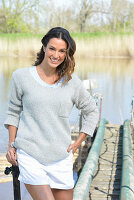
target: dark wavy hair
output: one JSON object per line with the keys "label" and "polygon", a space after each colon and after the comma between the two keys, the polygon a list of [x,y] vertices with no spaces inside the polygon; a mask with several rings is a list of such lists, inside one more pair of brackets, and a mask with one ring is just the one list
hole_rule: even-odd
{"label": "dark wavy hair", "polygon": [[36,60],[34,64],[36,66],[42,63],[43,60],[45,56],[45,53],[43,49],[43,46],[45,47],[46,47],[50,39],[54,38],[58,38],[63,40],[65,41],[67,45],[67,49],[65,58],[63,62],[56,68],[56,70],[58,74],[58,78],[55,82],[59,81],[60,80],[64,77],[64,79],[63,84],[67,83],[72,77],[71,75],[74,71],[75,64],[74,55],[74,54],[76,50],[76,46],[75,42],[72,37],[71,37],[69,32],[65,29],[61,27],[57,27],[50,29],[47,34],[43,37],[41,41],[43,45],[40,50],[37,54],[37,56]]}

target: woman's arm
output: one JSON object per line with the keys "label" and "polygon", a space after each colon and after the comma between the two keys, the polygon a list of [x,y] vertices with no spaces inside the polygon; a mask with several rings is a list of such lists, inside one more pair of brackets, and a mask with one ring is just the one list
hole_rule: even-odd
{"label": "woman's arm", "polygon": [[99,115],[98,108],[94,99],[90,94],[84,87],[82,81],[81,84],[78,86],[76,91],[75,92],[74,98],[74,102],[76,106],[80,111],[81,109],[82,121],[80,129],[80,133],[85,133],[91,136],[92,137],[98,121],[99,117]]}
{"label": "woman's arm", "polygon": [[80,130],[80,134],[78,138],[74,143],[75,144],[70,144],[67,151],[69,152],[72,148],[72,153],[74,153],[80,145],[85,139],[87,135],[90,135],[92,137],[93,134],[98,121],[98,109],[95,101],[88,91],[84,88],[83,84],[80,80],[80,84],[81,85],[77,86],[77,90],[75,90],[74,99],[74,103],[79,110],[81,110],[82,118],[82,122]]}
{"label": "woman's arm", "polygon": [[15,147],[13,147],[12,148],[11,143],[15,141],[15,139],[18,127],[19,126],[20,114],[23,109],[22,99],[23,93],[23,92],[20,85],[18,80],[17,73],[15,72],[13,72],[11,81],[10,86],[10,90],[9,94],[8,105],[7,118],[4,123],[5,128],[7,128],[9,133],[9,136],[8,151],[6,155],[7,161],[14,165],[17,165],[17,156]]}
{"label": "woman's arm", "polygon": [[6,157],[8,161],[9,162],[14,165],[17,165],[17,158],[16,149],[15,148],[11,146],[11,143],[15,141],[15,139],[17,131],[17,127],[10,125],[8,125],[9,136],[8,151],[6,155]]}
{"label": "woman's arm", "polygon": [[77,149],[85,139],[87,135],[86,133],[82,132],[81,132],[78,138],[74,143],[69,145],[69,147],[67,151],[70,152],[70,150],[72,150],[72,154],[73,152],[74,154]]}
{"label": "woman's arm", "polygon": [[[12,79],[11,80],[9,94],[8,99],[8,103],[7,118],[4,123],[5,128],[9,129],[8,128],[10,124],[11,125],[17,127],[19,126],[20,114],[23,109],[22,99],[23,93],[23,92],[20,85],[19,86],[19,82],[14,78],[17,77],[13,75],[15,75],[13,71]],[[14,133],[15,135],[15,132]]]}
{"label": "woman's arm", "polygon": [[9,139],[8,147],[9,146],[10,147],[12,142],[16,141],[15,140],[16,135],[17,131],[18,128],[14,126],[10,125],[8,125]]}

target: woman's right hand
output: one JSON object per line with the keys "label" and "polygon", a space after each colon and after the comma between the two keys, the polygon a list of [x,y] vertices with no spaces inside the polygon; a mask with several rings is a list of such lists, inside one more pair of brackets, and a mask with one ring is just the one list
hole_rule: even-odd
{"label": "woman's right hand", "polygon": [[17,155],[16,150],[14,147],[9,147],[8,151],[6,155],[6,157],[9,163],[11,163],[13,165],[18,165],[17,159]]}

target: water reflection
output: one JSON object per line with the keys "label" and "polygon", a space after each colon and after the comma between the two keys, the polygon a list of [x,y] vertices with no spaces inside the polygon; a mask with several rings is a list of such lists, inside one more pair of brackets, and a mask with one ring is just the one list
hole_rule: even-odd
{"label": "water reflection", "polygon": [[[96,79],[98,83],[98,88],[93,91],[103,94],[102,117],[104,117],[108,120],[113,123],[118,124],[122,123],[126,118],[130,119],[131,104],[132,96],[134,93],[134,72],[133,68],[134,64],[134,60],[120,59],[86,59],[76,59],[76,66],[75,70],[78,75],[81,79]],[[30,66],[34,62],[34,58],[9,58],[1,57],[0,60],[0,137],[5,141],[7,141],[7,134],[4,134],[6,131],[3,125],[4,120],[6,115],[7,103],[9,86],[9,82],[11,77],[12,72],[17,68]],[[5,146],[0,145],[0,153]]]}
{"label": "water reflection", "polygon": [[126,118],[130,119],[131,104],[132,96],[134,93],[134,70],[133,68],[134,64],[134,60],[124,59],[99,59],[95,58],[97,59],[83,60],[85,61],[79,60],[77,60],[76,66],[77,64],[76,70],[78,74],[81,79],[90,79],[95,78],[98,82],[98,87],[96,91],[94,92],[98,92],[103,94],[103,96],[102,117],[104,117],[113,123],[118,124],[122,123]]}

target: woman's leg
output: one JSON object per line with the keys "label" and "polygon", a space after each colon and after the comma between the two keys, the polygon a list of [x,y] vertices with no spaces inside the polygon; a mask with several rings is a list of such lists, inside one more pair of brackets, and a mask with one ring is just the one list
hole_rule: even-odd
{"label": "woman's leg", "polygon": [[33,200],[55,200],[51,190],[49,186],[50,185],[35,185],[25,184],[26,187],[31,196],[32,196]]}
{"label": "woman's leg", "polygon": [[51,190],[52,190],[53,195],[55,199],[56,200],[73,200],[73,189],[64,190],[62,189],[56,189],[52,188]]}

